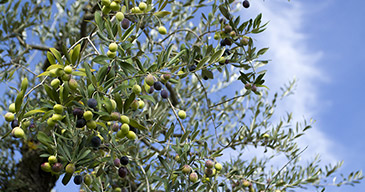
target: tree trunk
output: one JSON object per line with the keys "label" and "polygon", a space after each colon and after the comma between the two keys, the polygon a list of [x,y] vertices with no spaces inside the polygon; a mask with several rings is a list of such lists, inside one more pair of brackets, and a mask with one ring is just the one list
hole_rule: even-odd
{"label": "tree trunk", "polygon": [[41,169],[41,164],[47,160],[44,158],[39,157],[41,153],[41,151],[37,149],[35,150],[28,148],[28,146],[24,146],[21,148],[22,158],[17,165],[17,171],[14,179],[10,180],[6,187],[5,192],[49,192],[54,187],[58,177],[42,170]]}

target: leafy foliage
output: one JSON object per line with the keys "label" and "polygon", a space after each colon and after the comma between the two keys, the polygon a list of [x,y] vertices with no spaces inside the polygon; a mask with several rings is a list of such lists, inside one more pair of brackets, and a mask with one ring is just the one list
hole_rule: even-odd
{"label": "leafy foliage", "polygon": [[[8,180],[14,179],[17,171],[14,153],[20,147],[23,155],[28,151],[39,151],[44,161],[37,166],[57,177],[65,172],[65,166],[72,163],[77,171],[63,175],[62,183],[66,185],[74,175],[82,175],[84,179],[82,188],[87,191],[114,191],[120,187],[133,191],[241,191],[245,189],[261,191],[287,190],[306,187],[310,185],[323,190],[327,184],[326,179],[332,177],[341,164],[321,168],[317,157],[306,166],[298,158],[304,150],[298,146],[297,141],[312,125],[312,120],[301,123],[293,122],[291,113],[277,122],[272,118],[278,101],[290,93],[294,82],[283,88],[281,96],[277,93],[270,100],[264,77],[266,71],[262,68],[269,62],[261,58],[269,48],[256,48],[252,37],[263,32],[269,23],[262,23],[262,13],[253,18],[246,18],[233,14],[240,2],[219,0],[182,1],[146,0],[146,7],[140,6],[134,1],[68,1],[46,2],[26,1],[4,2],[0,7],[3,27],[0,31],[2,57],[0,61],[2,82],[13,84],[3,98],[1,108],[8,111],[8,105],[14,102],[16,118],[25,132],[24,137],[17,139],[11,138],[12,126],[5,122],[1,128],[2,142],[1,168],[3,172],[0,189],[6,189]],[[358,183],[362,178],[361,172],[355,172],[335,183],[337,185]],[[239,79],[243,90],[217,98],[217,92],[229,90],[231,84]],[[242,151],[247,148],[255,148],[271,155],[250,158],[244,157]],[[285,156],[286,162],[281,169],[270,165],[270,160],[279,155]],[[62,169],[57,170],[54,162],[51,169],[46,169],[47,157],[55,155]],[[222,170],[210,168],[204,163],[209,159],[223,164]],[[238,151],[238,157],[227,161],[220,157],[231,150]],[[147,75],[153,75],[152,82],[162,82],[162,90],[147,82]],[[179,110],[187,111],[187,119],[181,119],[178,115]],[[121,22],[115,17],[117,12],[122,12],[125,20]],[[120,157],[128,158],[129,162],[120,165]],[[184,164],[191,167],[187,174],[183,173]],[[50,42],[55,44],[55,48],[44,46]],[[111,42],[117,44],[116,50],[110,47]],[[193,179],[192,172],[197,174],[198,180]],[[27,38],[27,34],[32,34],[32,38]],[[57,103],[63,107],[56,108]],[[162,25],[167,31],[161,30]],[[5,14],[10,9],[14,11]]]}

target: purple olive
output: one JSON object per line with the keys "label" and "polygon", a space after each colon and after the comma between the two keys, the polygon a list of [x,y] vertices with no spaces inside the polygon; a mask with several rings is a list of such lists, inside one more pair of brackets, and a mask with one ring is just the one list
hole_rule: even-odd
{"label": "purple olive", "polygon": [[159,90],[163,89],[162,88],[162,84],[161,83],[157,81],[158,82],[154,82],[154,86],[153,84],[154,89]]}
{"label": "purple olive", "polygon": [[121,166],[120,159],[116,158],[113,163],[115,163],[113,164],[117,167],[120,167]]}
{"label": "purple olive", "polygon": [[91,140],[91,146],[95,148],[98,148],[101,144],[101,140],[99,136],[94,136]]}
{"label": "purple olive", "polygon": [[122,28],[124,29],[128,29],[130,25],[130,21],[128,19],[124,18],[122,21]]}
{"label": "purple olive", "polygon": [[83,118],[79,119],[77,119],[76,123],[76,127],[79,128],[81,128],[85,126],[86,124],[86,120]]}
{"label": "purple olive", "polygon": [[126,156],[122,156],[120,159],[120,163],[123,165],[127,165],[129,162],[129,158]]}
{"label": "purple olive", "polygon": [[97,100],[93,98],[92,98],[87,101],[87,105],[91,108],[94,108],[92,109],[96,108],[97,104]]}
{"label": "purple olive", "polygon": [[127,168],[123,167],[120,167],[118,170],[118,174],[121,178],[125,178],[127,176],[128,172]]}
{"label": "purple olive", "polygon": [[167,90],[162,90],[160,94],[162,95],[160,96],[164,99],[167,99],[169,95],[169,94]]}
{"label": "purple olive", "polygon": [[250,4],[248,0],[244,0],[242,4],[244,8],[249,8]]}
{"label": "purple olive", "polygon": [[60,172],[62,169],[62,164],[58,162],[54,164],[51,169],[52,169],[52,171],[56,172]]}
{"label": "purple olive", "polygon": [[74,182],[76,185],[80,185],[82,183],[82,179],[83,180],[81,175],[76,175],[74,178]]}
{"label": "purple olive", "polygon": [[151,86],[148,91],[149,94],[152,94],[154,92],[154,88],[155,87]]}
{"label": "purple olive", "polygon": [[19,123],[18,120],[15,119],[11,122],[11,126],[12,128],[19,127]]}
{"label": "purple olive", "polygon": [[73,115],[79,117],[77,118],[82,118],[83,116],[84,110],[80,108],[74,108],[73,111]]}
{"label": "purple olive", "polygon": [[189,68],[190,73],[191,72],[195,70],[196,69],[196,65],[191,65]]}

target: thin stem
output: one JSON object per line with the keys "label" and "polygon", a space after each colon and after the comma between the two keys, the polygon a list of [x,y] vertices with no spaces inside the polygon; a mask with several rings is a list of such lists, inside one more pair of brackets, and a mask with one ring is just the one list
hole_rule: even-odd
{"label": "thin stem", "polygon": [[163,39],[158,43],[161,43],[166,40],[172,35],[178,32],[185,31],[189,32],[193,34],[200,40],[201,40],[200,36],[193,31],[189,29],[180,29],[176,30],[169,34]]}
{"label": "thin stem", "polygon": [[87,190],[88,189],[90,191],[92,191],[89,187],[88,185],[84,185],[84,188],[85,186]]}
{"label": "thin stem", "polygon": [[[250,60],[247,60],[247,61],[250,65],[252,69],[254,74],[256,75],[257,74],[254,66],[252,63],[252,62],[251,58]],[[243,49],[246,56],[247,58],[247,54],[248,54],[245,48],[246,47],[242,47],[242,49]]]}
{"label": "thin stem", "polygon": [[[8,63],[0,65],[0,68],[8,66],[12,66],[13,65],[17,68],[21,67],[22,68],[26,70],[36,76],[38,75],[36,74],[32,71],[26,67],[20,64],[16,63],[15,64],[12,60],[11,63]],[[11,67],[9,71],[13,70]]]}
{"label": "thin stem", "polygon": [[149,181],[146,173],[142,165],[141,166],[139,162],[138,164],[142,171],[145,176],[147,189],[147,192],[151,192],[150,191]]}
{"label": "thin stem", "polygon": [[286,167],[294,160],[302,154],[308,147],[307,145],[302,151],[298,153],[295,157],[287,162],[274,176],[273,179],[272,178],[270,182],[265,189],[265,191],[263,192],[266,192],[270,186],[282,170]]}
{"label": "thin stem", "polygon": [[36,45],[28,44],[21,38],[22,37],[16,36],[21,45],[22,45],[27,48],[39,50],[44,51],[48,51],[50,50],[49,47],[44,46],[40,45]]}
{"label": "thin stem", "polygon": [[[52,135],[55,145],[56,150],[58,148],[57,143],[56,137],[55,136],[54,131],[52,131]],[[69,161],[71,160],[69,159],[68,159]]]}
{"label": "thin stem", "polygon": [[69,51],[72,49],[78,44],[82,41],[88,38],[89,37],[83,37],[80,39],[71,46],[68,50]]}
{"label": "thin stem", "polygon": [[201,80],[199,76],[194,72],[195,77],[196,76],[200,83],[203,89],[204,95],[207,103],[208,109],[209,114],[212,120],[213,125],[215,130],[215,135],[219,142],[218,142],[223,148],[224,146],[224,145],[220,143],[220,142],[218,138],[217,131],[217,127],[215,123],[215,119],[209,107],[210,103],[206,89],[203,82]]}
{"label": "thin stem", "polygon": [[169,98],[167,98],[169,104],[172,109],[174,114],[180,125],[182,129],[183,133],[185,133],[185,129],[181,121],[176,112],[174,107],[171,102]]}
{"label": "thin stem", "polygon": [[104,192],[103,183],[101,180],[101,177],[99,177],[100,187],[101,187],[101,191]]}
{"label": "thin stem", "polygon": [[100,53],[95,46],[89,37],[87,37],[87,39],[97,53],[99,56],[100,54]]}
{"label": "thin stem", "polygon": [[143,139],[141,139],[142,142],[156,152],[160,154],[162,152],[160,150],[153,146],[149,143],[148,142],[144,137]]}
{"label": "thin stem", "polygon": [[215,104],[211,106],[208,107],[211,108],[212,108],[217,106],[228,102],[239,98],[242,97],[246,96],[246,94],[242,94],[244,95],[240,95],[232,98],[219,103]]}
{"label": "thin stem", "polygon": [[34,75],[35,76],[37,76],[37,74],[36,74],[32,71],[26,67],[20,64],[14,64],[14,65],[22,68],[26,70],[30,73]]}
{"label": "thin stem", "polygon": [[33,91],[37,88],[43,84],[48,77],[47,75],[41,82],[28,91],[24,97],[25,98]]}

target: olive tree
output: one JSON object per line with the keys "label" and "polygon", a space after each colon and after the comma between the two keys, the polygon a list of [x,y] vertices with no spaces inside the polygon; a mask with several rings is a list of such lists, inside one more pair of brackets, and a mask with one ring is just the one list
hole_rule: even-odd
{"label": "olive tree", "polygon": [[[1,86],[6,88],[1,104],[5,121],[1,125],[0,191],[50,191],[59,178],[65,186],[71,181],[81,186],[84,191],[269,191],[289,191],[293,189],[312,187],[323,191],[327,185],[355,184],[363,178],[360,171],[353,172],[347,177],[329,183],[341,164],[321,166],[319,157],[307,164],[300,162],[299,157],[305,149],[298,146],[298,140],[312,125],[312,121],[294,122],[290,113],[279,120],[273,117],[278,99],[282,99],[292,91],[293,83],[283,86],[283,92],[273,93],[265,86],[265,66],[269,62],[261,57],[269,48],[256,47],[254,37],[263,32],[270,25],[261,21],[263,15],[259,13],[253,18],[236,14],[237,10],[245,11],[255,1],[213,0],[169,0],[149,0],[138,2],[133,0],[71,1],[1,1],[0,60]],[[243,152],[248,147],[267,152],[270,156],[246,157]],[[281,167],[272,165],[271,160],[278,155],[284,156],[286,161]],[[237,158],[227,159],[220,158],[225,152],[234,150],[239,154]],[[241,88],[235,92],[231,91],[233,82],[241,82]],[[220,97],[215,94],[222,91],[230,93]]]}

